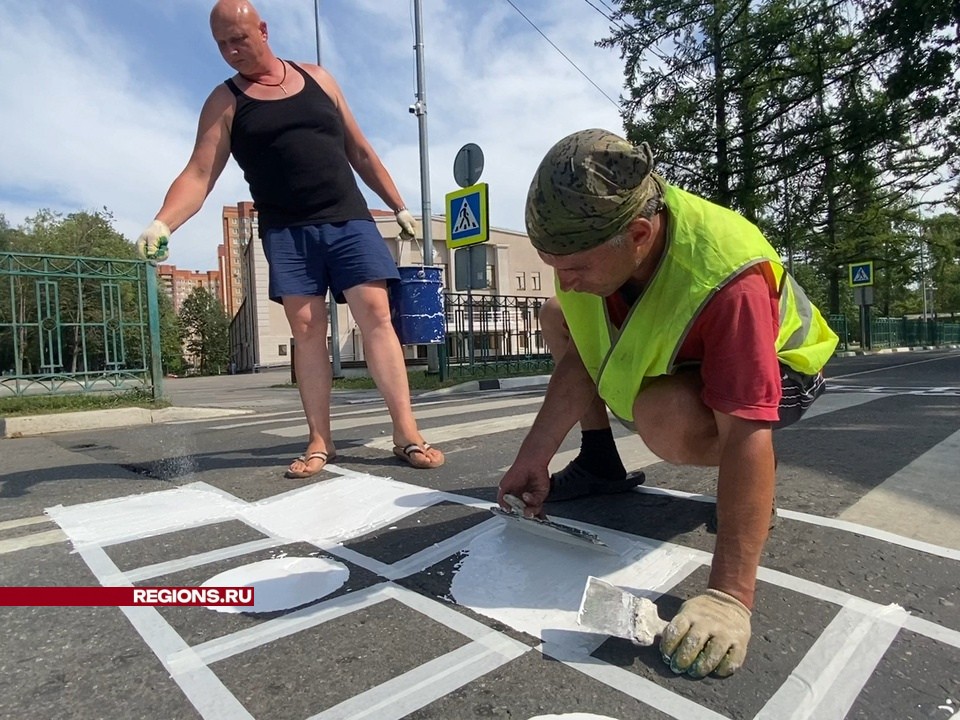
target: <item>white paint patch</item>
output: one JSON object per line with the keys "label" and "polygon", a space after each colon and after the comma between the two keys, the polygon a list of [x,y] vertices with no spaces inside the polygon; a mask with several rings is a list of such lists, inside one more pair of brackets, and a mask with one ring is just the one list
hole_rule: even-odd
{"label": "white paint patch", "polygon": [[542,715],[531,718],[528,720],[617,720],[614,718],[586,713],[569,713],[571,714],[554,715],[556,714],[546,715]]}
{"label": "white paint patch", "polygon": [[60,525],[77,547],[89,545],[106,546],[133,539],[148,537],[176,530],[233,519],[245,504],[239,501],[230,500],[219,493],[185,487],[174,489],[65,507],[60,505],[47,509],[47,514]]}
{"label": "white paint patch", "polygon": [[245,521],[274,537],[295,541],[307,541],[323,546],[339,543],[391,525],[400,519],[441,501],[441,495],[435,491],[370,475],[350,474],[312,485],[301,490],[258,502],[242,509],[240,514]]}
{"label": "white paint patch", "polygon": [[326,558],[300,557],[287,557],[261,561],[231,569],[213,577],[203,583],[202,587],[252,587],[254,591],[254,606],[215,606],[210,609],[228,613],[267,613],[295,608],[320,599],[340,588],[349,579],[349,569],[342,564]]}
{"label": "white paint patch", "polygon": [[607,553],[556,542],[528,533],[511,522],[477,535],[465,549],[467,554],[457,571],[451,585],[451,593],[456,602],[486,616],[541,639],[568,647],[599,644],[598,635],[584,632],[577,622],[577,615],[587,578],[593,575],[642,596],[655,597],[664,589],[671,587],[700,564],[702,554],[695,550],[606,531],[601,536],[614,553]]}

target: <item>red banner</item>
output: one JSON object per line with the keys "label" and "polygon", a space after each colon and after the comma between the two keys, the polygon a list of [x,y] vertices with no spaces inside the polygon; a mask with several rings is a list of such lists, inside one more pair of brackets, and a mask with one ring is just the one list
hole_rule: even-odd
{"label": "red banner", "polygon": [[254,590],[250,587],[83,587],[0,587],[0,606],[243,606],[252,606],[254,602]]}

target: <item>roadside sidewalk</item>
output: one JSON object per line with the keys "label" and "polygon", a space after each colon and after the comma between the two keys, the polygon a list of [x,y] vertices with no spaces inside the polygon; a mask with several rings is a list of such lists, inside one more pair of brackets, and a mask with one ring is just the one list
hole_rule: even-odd
{"label": "roadside sidewalk", "polygon": [[[93,410],[0,418],[0,439],[32,437],[60,432],[140,426],[156,423],[190,421],[249,414],[262,410],[273,410],[282,405],[299,408],[299,397],[295,388],[284,386],[290,382],[289,370],[280,369],[251,374],[165,379],[164,394],[173,405],[164,409],[126,408]],[[451,394],[545,386],[550,375],[498,379],[493,378],[470,381],[451,387],[417,394],[418,398],[441,397]],[[336,396],[351,395],[375,395],[377,391],[334,391]]]}

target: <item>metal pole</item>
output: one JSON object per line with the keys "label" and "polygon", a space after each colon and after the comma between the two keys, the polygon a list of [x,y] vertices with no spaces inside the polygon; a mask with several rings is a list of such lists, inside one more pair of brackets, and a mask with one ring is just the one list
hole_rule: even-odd
{"label": "metal pole", "polygon": [[[431,209],[427,128],[427,110],[424,63],[421,0],[414,0],[415,30],[415,49],[417,85],[416,102],[411,109],[418,119],[420,163],[421,206],[423,244],[423,265],[433,266],[434,256],[431,221],[432,215]],[[438,351],[435,343],[427,346],[427,373],[435,373],[439,371]]]}
{"label": "metal pole", "polygon": [[[339,378],[343,376],[341,362],[338,308],[332,293],[328,291],[327,298],[327,305],[331,340],[330,348],[332,363],[332,373],[334,378]],[[314,0],[314,11],[317,66],[321,64],[321,42],[320,19],[320,0]]]}
{"label": "metal pole", "polygon": [[320,0],[314,0],[315,18],[316,48],[317,60],[317,64],[321,65],[321,38],[319,18],[320,14]]}
{"label": "metal pole", "polygon": [[923,321],[926,322],[928,313],[927,294],[926,277],[925,256],[924,251],[925,247],[925,243],[923,235],[921,230],[920,247],[921,281],[923,312]]}

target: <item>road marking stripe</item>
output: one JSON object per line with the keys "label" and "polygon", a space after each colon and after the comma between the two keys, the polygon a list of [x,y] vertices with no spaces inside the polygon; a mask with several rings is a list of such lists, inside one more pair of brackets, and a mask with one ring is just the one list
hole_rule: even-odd
{"label": "road marking stripe", "polygon": [[581,654],[575,649],[556,643],[546,642],[539,648],[543,654],[555,659],[593,679],[625,694],[673,718],[680,720],[723,720],[727,717],[684,697],[652,681],[588,655]]}
{"label": "road marking stripe", "polygon": [[145,580],[178,572],[207,564],[237,557],[286,544],[284,539],[270,538],[265,538],[172,560],[153,564],[126,571],[123,573],[131,583],[141,582]]}
{"label": "road marking stripe", "polygon": [[811,718],[826,720],[843,720],[849,711],[909,615],[903,608],[893,605],[877,609],[869,607],[866,603],[853,600],[844,606],[818,638],[787,679],[756,716],[756,720],[807,720]]}
{"label": "road marking stripe", "polygon": [[42,515],[0,522],[0,532],[21,527],[22,527],[49,522],[53,522],[51,518],[45,515]]}
{"label": "road marking stripe", "polygon": [[840,375],[833,376],[827,379],[842,379],[880,372],[893,370],[916,365],[955,359],[953,354],[944,356],[902,363],[895,365],[886,366],[878,368]]}
{"label": "road marking stripe", "polygon": [[[537,413],[527,413],[511,416],[435,427],[421,430],[431,444],[439,445],[446,442],[459,441],[480,436],[521,429],[530,427]],[[385,450],[393,448],[393,441],[389,436],[368,441],[364,445],[369,448]]]}
{"label": "road marking stripe", "polygon": [[[154,607],[136,606],[119,608],[164,666],[190,702],[205,720],[254,720],[252,716],[210,668],[196,658],[188,644]],[[121,572],[101,547],[87,546],[78,548],[79,553],[101,584],[105,584],[109,581],[118,586],[131,586],[130,582],[124,580]],[[171,657],[190,655],[192,660],[177,667],[170,661]]]}
{"label": "road marking stripe", "polygon": [[350,698],[318,714],[312,716],[307,720],[360,720],[372,718],[379,720],[399,720],[530,651],[530,647],[492,630],[486,638],[469,643]]}
{"label": "road marking stripe", "polygon": [[68,540],[67,536],[61,529],[55,529],[0,541],[0,554],[4,554],[34,547],[38,547],[63,542]]}
{"label": "road marking stripe", "polygon": [[[467,407],[461,406],[457,408],[441,407],[424,410],[416,409],[415,414],[418,421],[436,418],[448,418],[453,415],[506,409],[517,409],[524,406],[539,405],[543,403],[541,397],[522,399],[514,398],[473,405]],[[363,426],[389,424],[389,417],[381,411],[375,417],[342,419],[338,417],[332,418],[332,427],[334,431],[351,429]],[[299,437],[307,434],[309,428],[301,421],[298,425],[264,430],[263,433],[281,437]],[[422,431],[431,435],[430,442],[441,442],[432,438],[437,428],[432,428]],[[392,441],[387,437],[387,448],[392,447]],[[531,421],[535,415],[530,415]],[[466,426],[472,425],[467,422]]]}

